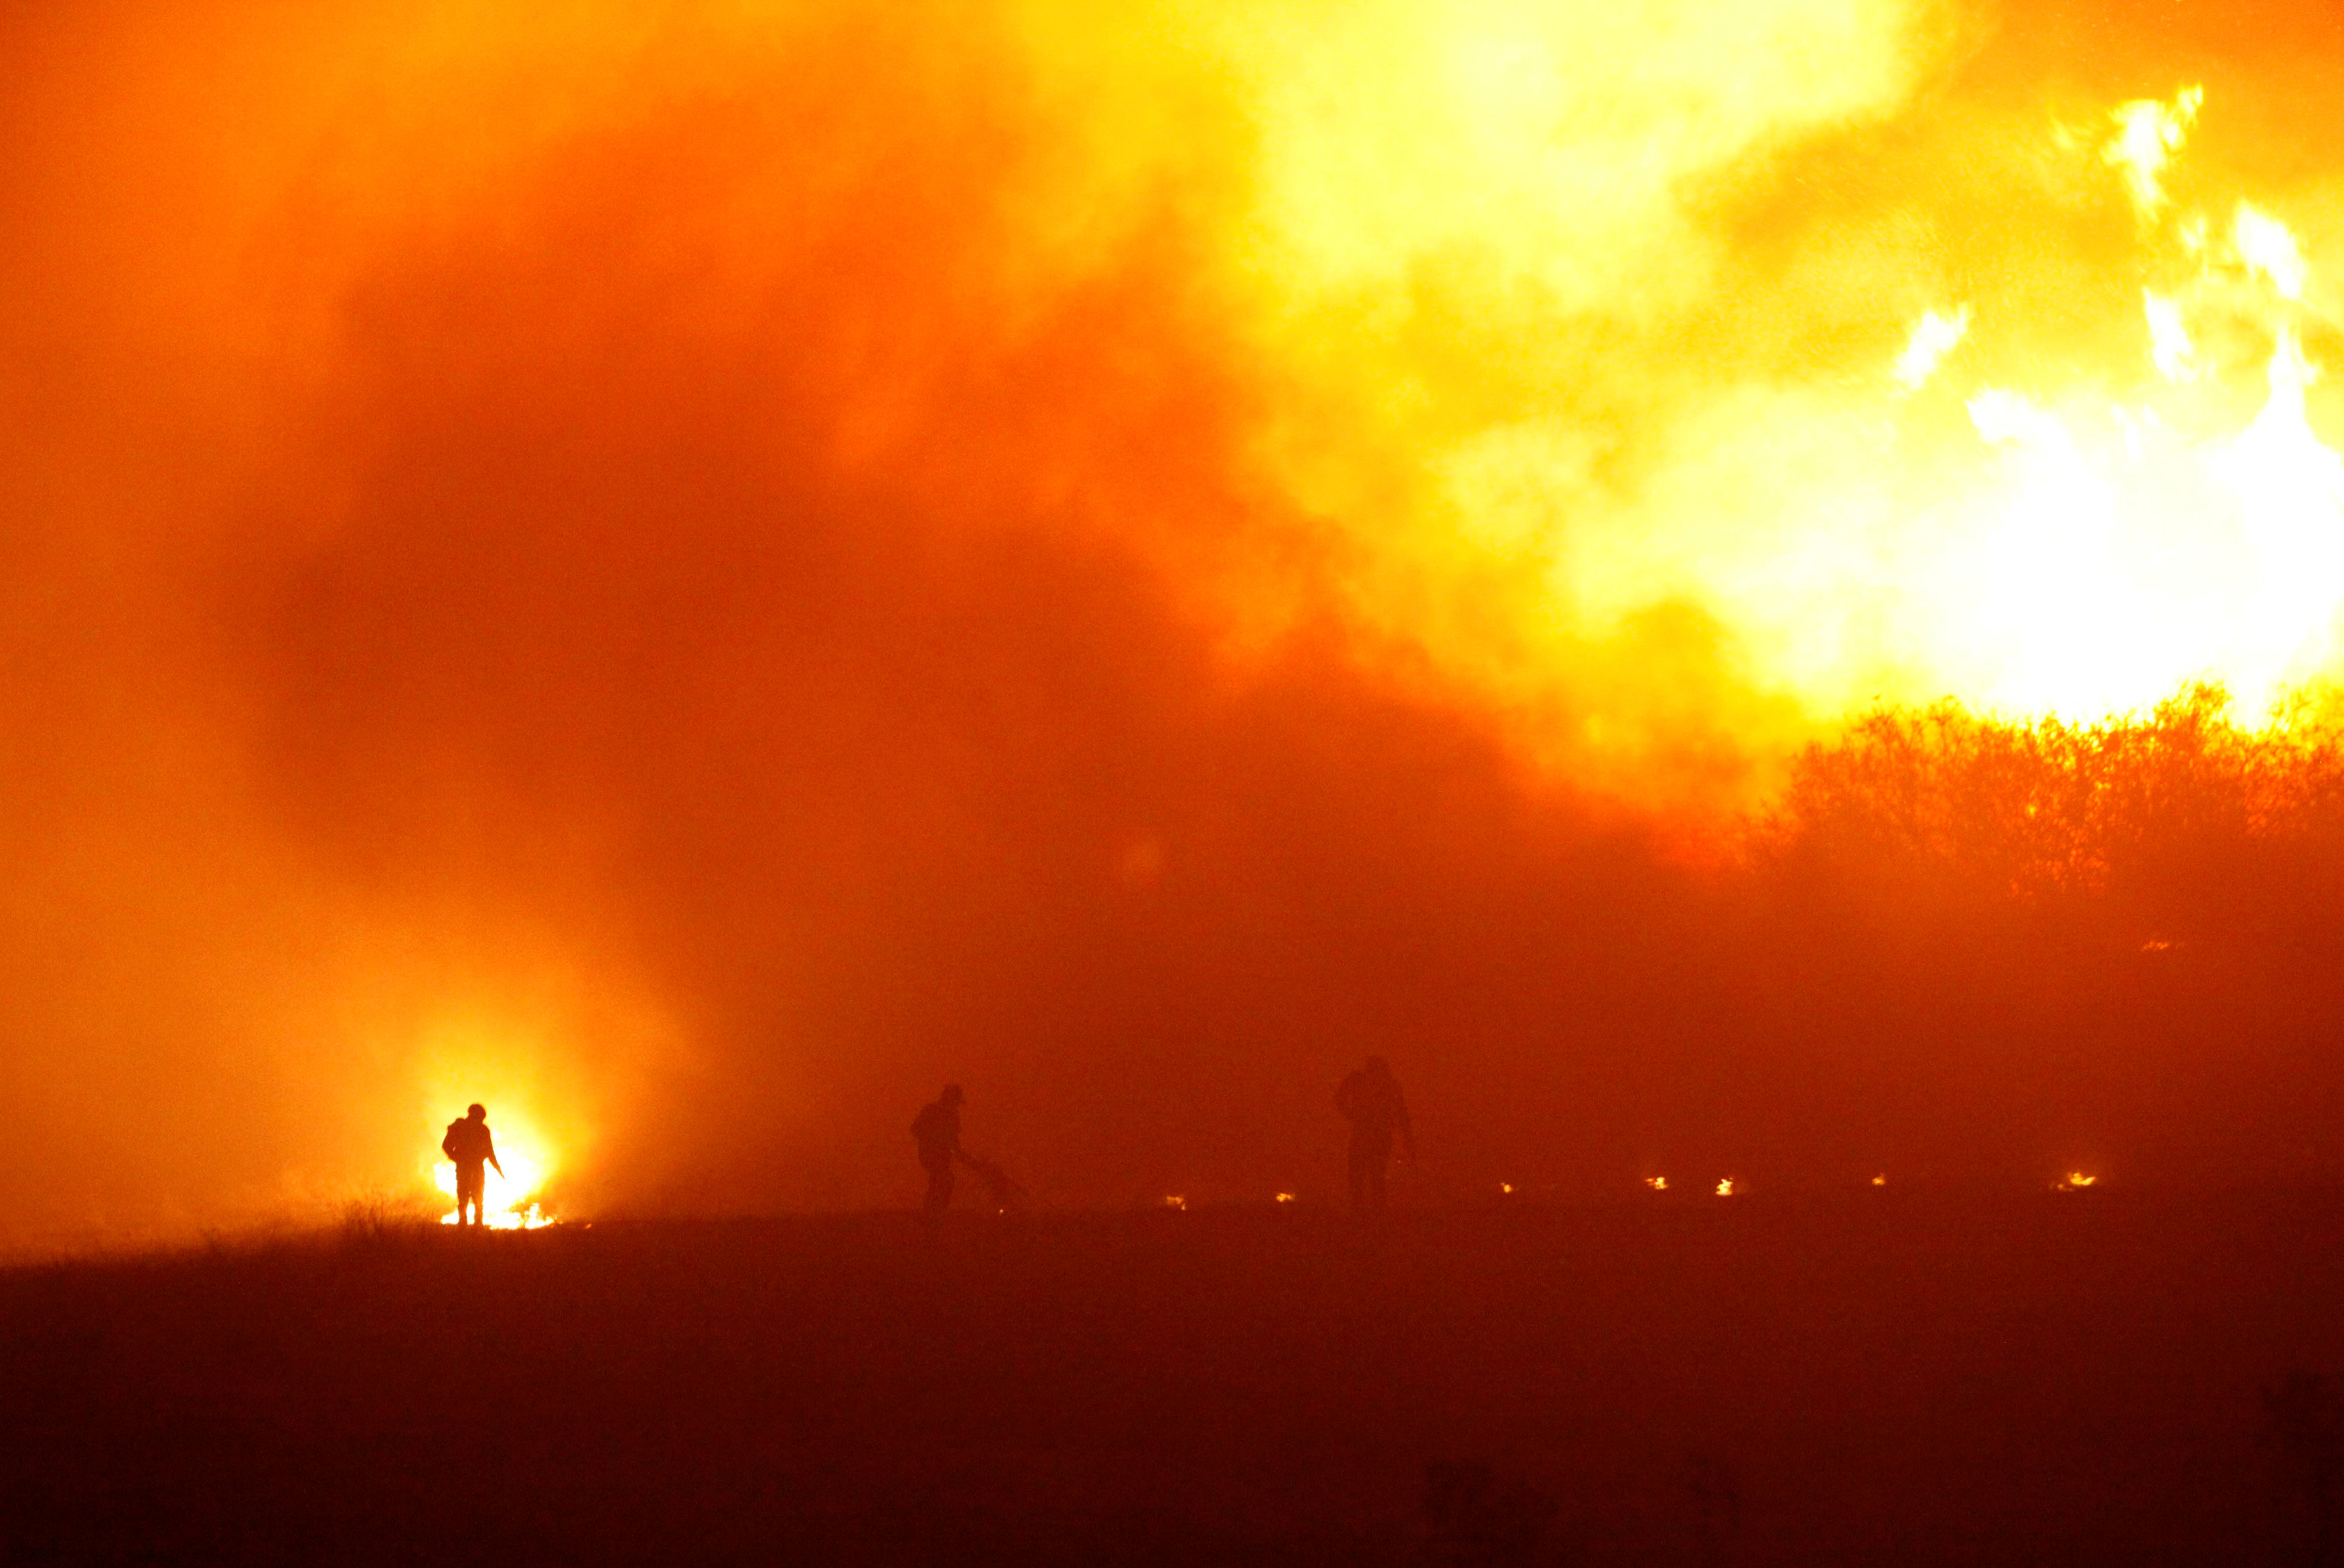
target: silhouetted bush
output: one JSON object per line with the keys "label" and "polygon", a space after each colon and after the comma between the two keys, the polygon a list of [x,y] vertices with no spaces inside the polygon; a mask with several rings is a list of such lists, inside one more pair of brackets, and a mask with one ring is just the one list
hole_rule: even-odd
{"label": "silhouetted bush", "polygon": [[377,1193],[351,1200],[343,1205],[336,1232],[341,1244],[349,1249],[369,1250],[414,1245],[429,1237],[437,1227],[437,1216],[410,1199]]}
{"label": "silhouetted bush", "polygon": [[2278,1455],[2291,1491],[2308,1506],[2309,1529],[2306,1560],[2323,1568],[2344,1560],[2344,1395],[2328,1377],[2299,1370],[2290,1373],[2279,1387],[2264,1390],[2263,1402],[2268,1422],[2267,1435]]}
{"label": "silhouetted bush", "polygon": [[1421,1559],[1424,1563],[1475,1568],[1504,1568],[1558,1561],[1548,1549],[1547,1533],[1558,1511],[1556,1504],[1520,1476],[1500,1483],[1490,1464],[1480,1462],[1433,1462],[1428,1465],[1424,1512],[1429,1532]]}

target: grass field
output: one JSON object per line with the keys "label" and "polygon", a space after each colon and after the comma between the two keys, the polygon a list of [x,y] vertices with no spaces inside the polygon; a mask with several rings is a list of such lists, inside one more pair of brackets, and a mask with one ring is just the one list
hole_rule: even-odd
{"label": "grass field", "polygon": [[935,1235],[905,1215],[616,1223],[487,1238],[396,1224],[187,1253],[19,1269],[0,1276],[6,1551],[15,1562],[479,1563],[2181,1563],[2311,1561],[2343,1434],[2332,1383],[2299,1382],[2275,1418],[2268,1392],[2344,1362],[2344,1198],[2329,1195],[1934,1194],[1894,1191],[1399,1215],[1380,1232],[1306,1208],[995,1218],[960,1215]]}

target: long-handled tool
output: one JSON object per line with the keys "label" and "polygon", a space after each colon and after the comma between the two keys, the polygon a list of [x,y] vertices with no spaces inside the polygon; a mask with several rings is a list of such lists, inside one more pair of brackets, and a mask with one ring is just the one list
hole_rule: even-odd
{"label": "long-handled tool", "polygon": [[981,1181],[996,1206],[1005,1209],[1022,1209],[1029,1200],[1028,1191],[995,1163],[962,1149],[956,1151],[957,1157]]}

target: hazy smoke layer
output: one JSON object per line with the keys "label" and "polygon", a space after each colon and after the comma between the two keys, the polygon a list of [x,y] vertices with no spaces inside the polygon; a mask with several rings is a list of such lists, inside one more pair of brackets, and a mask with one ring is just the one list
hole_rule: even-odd
{"label": "hazy smoke layer", "polygon": [[[730,1209],[890,1201],[910,1186],[904,1123],[947,1075],[970,1085],[969,1137],[1066,1201],[1324,1187],[1334,1076],[1379,1049],[1417,1094],[1436,1181],[1463,1190],[1516,1169],[1585,1191],[1673,1159],[1810,1169],[1927,1133],[1927,1061],[1844,1066],[1798,1018],[1752,1012],[1765,938],[1703,861],[1725,821],[1852,700],[1960,689],[1892,629],[1902,600],[1848,571],[1901,506],[1902,467],[1834,509],[1810,504],[1880,455],[1873,417],[1920,309],[1977,301],[1977,355],[2020,380],[2044,321],[2087,347],[2139,312],[2131,215],[2089,136],[2059,152],[2046,127],[2198,78],[2241,107],[2204,157],[2285,203],[2316,263],[2339,230],[2332,176],[2305,160],[2344,48],[2316,6],[2189,29],[2163,5],[2012,17],[1886,0],[1514,5],[572,5],[513,20],[452,5],[17,5],[1,17],[0,515],[5,520],[0,921],[0,1238],[181,1227],[416,1182],[440,1124],[474,1098],[556,1161],[572,1203]],[[1991,1159],[2048,1157],[2056,1117]]]}

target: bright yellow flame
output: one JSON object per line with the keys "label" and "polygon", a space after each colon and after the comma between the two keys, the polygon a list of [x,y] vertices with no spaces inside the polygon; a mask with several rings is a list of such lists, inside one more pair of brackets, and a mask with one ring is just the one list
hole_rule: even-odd
{"label": "bright yellow flame", "polygon": [[2197,350],[2177,303],[2145,288],[2144,293],[2145,313],[2149,333],[2151,361],[2164,379],[2177,386],[2198,379]]}
{"label": "bright yellow flame", "polygon": [[2296,302],[2301,298],[2309,270],[2295,236],[2281,222],[2242,202],[2238,205],[2234,226],[2234,240],[2242,261],[2250,271],[2264,276],[2283,298]]}
{"label": "bright yellow flame", "polygon": [[1280,1191],[1275,1195],[1275,1201],[1280,1204],[1290,1204],[1296,1201],[1296,1194],[1289,1191]]}
{"label": "bright yellow flame", "polygon": [[1723,1178],[1718,1181],[1714,1190],[1717,1196],[1727,1197],[1734,1195],[1735,1190],[1735,1183],[1733,1178]]}
{"label": "bright yellow flame", "polygon": [[[1900,514],[1884,487],[1875,531],[1848,535],[1751,581],[1739,620],[1784,626],[1793,672],[1824,676],[1864,640],[1891,666],[1930,672],[1933,686],[1988,709],[2089,719],[2145,709],[2191,680],[2220,682],[2253,722],[2289,687],[2319,676],[2336,657],[2339,610],[2344,608],[2344,458],[2321,442],[2308,416],[2306,391],[2315,378],[2291,313],[2309,277],[2299,245],[2278,220],[2242,206],[2227,273],[2201,279],[2202,307],[2230,322],[2259,310],[2269,331],[2261,408],[2243,428],[2208,430],[2204,401],[2147,391],[2136,401],[2082,391],[2057,398],[1989,386],[1965,401],[1978,447],[1966,456],[1948,445],[1932,487]],[[2180,388],[2208,375],[2188,325],[2193,297],[2144,292],[2147,361],[2166,387]],[[1835,481],[1844,491],[1876,483],[1850,459]],[[1829,518],[1834,505],[1826,490],[1797,503]]]}
{"label": "bright yellow flame", "polygon": [[[551,1171],[551,1161],[541,1158],[525,1138],[516,1139],[500,1131],[496,1136],[498,1158],[503,1171],[492,1166],[486,1170],[481,1212],[490,1230],[531,1230],[551,1222],[538,1198]],[[432,1168],[436,1185],[452,1202],[456,1191],[456,1171],[453,1163],[441,1159]],[[442,1216],[442,1224],[456,1225],[459,1216],[452,1211]]]}
{"label": "bright yellow flame", "polygon": [[2105,159],[2120,169],[2137,208],[2145,215],[2153,215],[2168,201],[2159,178],[2175,153],[2181,148],[2204,97],[2202,86],[2182,88],[2169,106],[2157,100],[2138,100],[2123,104],[2112,113],[2119,132],[2103,151]]}
{"label": "bright yellow flame", "polygon": [[[1753,749],[1874,705],[1957,699],[1977,710],[2091,721],[2146,709],[2193,681],[2219,683],[2247,723],[2258,722],[2288,689],[2344,669],[2344,458],[2319,439],[2305,396],[2331,338],[2307,302],[2321,297],[2317,256],[2268,211],[2228,202],[2218,219],[2171,209],[2170,176],[2204,96],[2196,87],[2122,107],[2105,166],[2086,145],[2068,149],[2089,172],[2162,212],[2136,235],[2138,309],[2120,360],[2086,361],[2054,317],[2004,317],[1993,300],[2033,300],[2025,291],[1936,305],[1913,323],[1890,376],[1824,376],[1787,366],[1685,395],[1663,427],[1624,449],[1595,417],[1556,413],[1440,433],[1433,462],[1448,528],[1393,524],[1361,550],[1360,605],[1429,649],[1444,678],[1485,688],[1522,718],[1523,739],[1600,788],[1651,791],[1635,761],[1669,734],[1671,693],[1701,690]],[[1365,491],[1312,479],[1297,491],[1313,510],[1376,516]],[[1959,387],[1966,427],[1914,389],[1944,385],[1974,365],[1996,367],[1995,380]],[[1608,636],[1620,653],[1591,675],[1587,647]],[[1692,678],[1647,689],[1647,673],[1682,671]]]}
{"label": "bright yellow flame", "polygon": [[1965,304],[1951,317],[1943,316],[1934,309],[1926,311],[1916,325],[1907,347],[1898,359],[1894,370],[1897,379],[1908,388],[1916,389],[1927,383],[1945,358],[1967,333],[1971,320],[1971,308]]}
{"label": "bright yellow flame", "polygon": [[1510,1195],[1516,1190],[1511,1183],[1500,1182],[1500,1189],[1501,1194]]}
{"label": "bright yellow flame", "polygon": [[2003,707],[2090,717],[2146,706],[2192,678],[2221,679],[2251,714],[2268,706],[2283,682],[2309,676],[2328,658],[2331,624],[2344,592],[2344,461],[2320,443],[2309,424],[2303,395],[2310,372],[2291,334],[2282,333],[2268,368],[2270,397],[2250,427],[2237,436],[2195,443],[2147,410],[2118,408],[2095,429],[2009,392],[1982,392],[1969,406],[1979,436],[2006,453],[2002,474],[1975,515],[1975,598],[1953,608],[1993,634],[1969,684]]}
{"label": "bright yellow flame", "polygon": [[1875,1187],[1884,1187],[1887,1183],[1887,1179],[1884,1173],[1879,1173],[1871,1179],[1871,1184]]}
{"label": "bright yellow flame", "polygon": [[2058,1185],[2059,1190],[2064,1191],[2086,1189],[2095,1185],[2097,1178],[2094,1175],[2079,1172],[2071,1172]]}
{"label": "bright yellow flame", "polygon": [[1667,1179],[1663,1176],[1652,1176],[1645,1179],[1645,1186],[1656,1191],[1663,1191],[1667,1190],[1668,1184]]}

